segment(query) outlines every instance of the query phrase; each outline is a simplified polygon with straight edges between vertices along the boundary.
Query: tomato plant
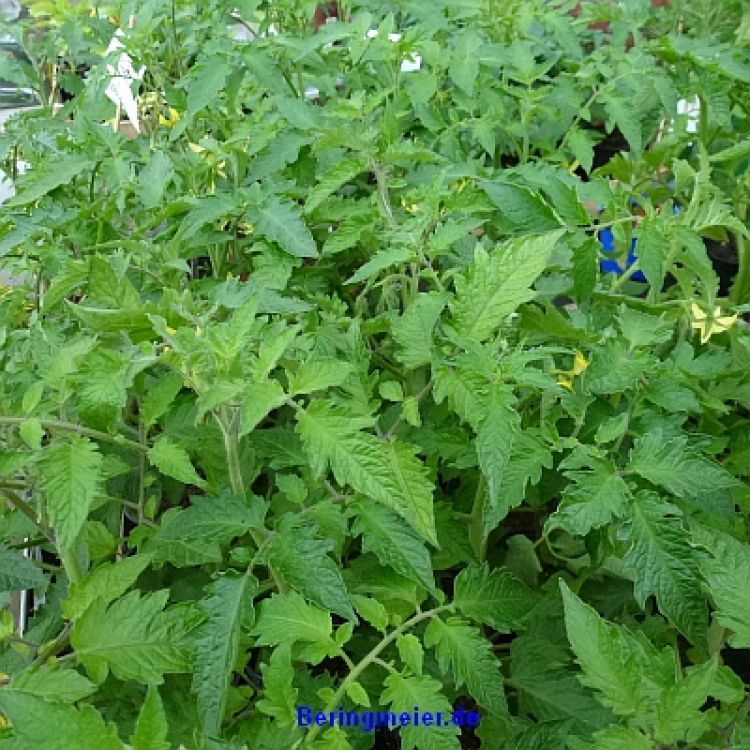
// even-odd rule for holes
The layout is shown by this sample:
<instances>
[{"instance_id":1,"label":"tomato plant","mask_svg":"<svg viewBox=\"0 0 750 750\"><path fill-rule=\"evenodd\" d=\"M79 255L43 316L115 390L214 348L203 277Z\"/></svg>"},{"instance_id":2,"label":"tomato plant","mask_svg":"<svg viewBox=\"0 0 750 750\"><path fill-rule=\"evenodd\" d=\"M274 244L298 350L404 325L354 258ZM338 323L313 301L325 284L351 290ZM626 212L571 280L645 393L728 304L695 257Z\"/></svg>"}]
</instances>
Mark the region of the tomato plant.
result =
<instances>
[{"instance_id":1,"label":"tomato plant","mask_svg":"<svg viewBox=\"0 0 750 750\"><path fill-rule=\"evenodd\" d=\"M748 328L747 136L750 53L736 3L717 4L711 24L650 1L598 5L490 0L337 3L335 22L323 23L316 2L222 2L95 3L71 16L54 3L37 3L33 22L16 32L29 60L13 74L40 95L43 107L11 119L0 139L0 154L17 192L0 210L0 263L8 283L0 292L0 596L4 607L24 592L24 611L0 615L0 748L255 748L259 749L474 748L744 748L750 743L749 597L750 343ZM130 85L139 118L122 134L123 113L106 94L124 52L140 75ZM735 239L739 268L727 295L705 245ZM345 726L354 712L384 714L386 726ZM679 101L699 97L699 123L689 129ZM436 726L436 714L479 718ZM395 726L388 716L423 714Z\"/></svg>"}]
</instances>

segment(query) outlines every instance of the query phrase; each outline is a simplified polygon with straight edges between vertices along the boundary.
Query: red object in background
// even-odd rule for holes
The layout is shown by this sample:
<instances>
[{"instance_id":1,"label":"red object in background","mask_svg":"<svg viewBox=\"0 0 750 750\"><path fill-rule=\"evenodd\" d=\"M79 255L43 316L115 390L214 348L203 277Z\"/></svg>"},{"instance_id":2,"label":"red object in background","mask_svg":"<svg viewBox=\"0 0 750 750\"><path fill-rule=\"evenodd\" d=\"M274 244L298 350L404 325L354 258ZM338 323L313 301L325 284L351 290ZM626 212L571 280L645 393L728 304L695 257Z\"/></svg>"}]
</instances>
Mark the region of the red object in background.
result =
<instances>
[{"instance_id":1,"label":"red object in background","mask_svg":"<svg viewBox=\"0 0 750 750\"><path fill-rule=\"evenodd\" d=\"M588 28L591 30L599 30L605 32L609 32L609 21L599 21L588 24ZM651 0L651 7L670 7L670 0ZM579 3L569 11L569 15L575 18L579 17L581 10L581 3ZM628 46L632 46L632 43Z\"/></svg>"},{"instance_id":2,"label":"red object in background","mask_svg":"<svg viewBox=\"0 0 750 750\"><path fill-rule=\"evenodd\" d=\"M328 18L340 18L340 11L338 2L329 2L327 3L317 5L311 24L313 28L317 31L321 26L325 24Z\"/></svg>"}]
</instances>

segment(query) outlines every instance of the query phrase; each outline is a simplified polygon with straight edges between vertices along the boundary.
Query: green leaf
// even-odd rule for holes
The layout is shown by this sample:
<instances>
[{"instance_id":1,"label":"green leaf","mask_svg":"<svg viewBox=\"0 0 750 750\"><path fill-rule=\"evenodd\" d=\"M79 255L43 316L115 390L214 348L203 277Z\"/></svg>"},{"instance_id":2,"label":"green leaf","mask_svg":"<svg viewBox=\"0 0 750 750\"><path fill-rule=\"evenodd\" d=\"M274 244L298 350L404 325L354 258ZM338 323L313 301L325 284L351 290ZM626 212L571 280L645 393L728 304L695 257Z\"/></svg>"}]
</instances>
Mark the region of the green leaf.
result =
<instances>
[{"instance_id":1,"label":"green leaf","mask_svg":"<svg viewBox=\"0 0 750 750\"><path fill-rule=\"evenodd\" d=\"M729 490L738 486L737 480L722 467L689 448L685 436L666 440L657 429L637 439L631 452L629 469L654 484L661 486L677 497L684 497L692 499L721 490Z\"/></svg>"},{"instance_id":2,"label":"green leaf","mask_svg":"<svg viewBox=\"0 0 750 750\"><path fill-rule=\"evenodd\" d=\"M410 527L404 524L393 512L382 506L370 503L360 502L355 507L356 516L351 532L362 537L362 551L374 553L382 565L390 567L398 573L411 580L416 580L430 592L436 592L429 552L424 543Z\"/></svg>"},{"instance_id":3,"label":"green leaf","mask_svg":"<svg viewBox=\"0 0 750 750\"><path fill-rule=\"evenodd\" d=\"M568 184L558 177L552 177L543 184L543 191L548 195L554 209L567 225L572 227L591 224L591 217L579 199L577 191L573 185Z\"/></svg>"},{"instance_id":4,"label":"green leaf","mask_svg":"<svg viewBox=\"0 0 750 750\"><path fill-rule=\"evenodd\" d=\"M510 313L535 296L530 287L544 269L554 247L562 235L561 230L538 236L521 238L507 242L490 255L478 247L475 253L474 263L465 274L456 277L456 298L452 309L455 327L460 334L478 341L484 341L495 333Z\"/></svg>"},{"instance_id":5,"label":"green leaf","mask_svg":"<svg viewBox=\"0 0 750 750\"><path fill-rule=\"evenodd\" d=\"M75 703L89 696L97 690L97 686L78 672L72 669L57 668L43 664L30 667L13 676L9 690L30 694L53 701L58 701L66 703Z\"/></svg>"},{"instance_id":6,"label":"green leaf","mask_svg":"<svg viewBox=\"0 0 750 750\"><path fill-rule=\"evenodd\" d=\"M699 413L701 409L700 403L691 389L680 385L673 380L671 375L649 381L644 395L647 400L665 410L672 413L679 412Z\"/></svg>"},{"instance_id":7,"label":"green leaf","mask_svg":"<svg viewBox=\"0 0 750 750\"><path fill-rule=\"evenodd\" d=\"M41 442L44 435L44 431L38 418L29 418L19 425L19 434L26 445L32 450L38 450L41 446Z\"/></svg>"},{"instance_id":8,"label":"green leaf","mask_svg":"<svg viewBox=\"0 0 750 750\"><path fill-rule=\"evenodd\" d=\"M305 642L327 644L331 642L332 626L331 617L328 612L307 603L299 593L292 591L284 594L275 594L260 603L258 618L252 632L258 636L257 645L278 645L300 641Z\"/></svg>"},{"instance_id":9,"label":"green leaf","mask_svg":"<svg viewBox=\"0 0 750 750\"><path fill-rule=\"evenodd\" d=\"M655 290L661 290L664 283L666 262L670 247L669 239L665 235L661 225L656 221L646 219L642 224L638 234L637 253L639 265L649 283Z\"/></svg>"},{"instance_id":10,"label":"green leaf","mask_svg":"<svg viewBox=\"0 0 750 750\"><path fill-rule=\"evenodd\" d=\"M561 221L543 198L532 190L526 187L500 181L482 182L482 187L492 201L509 220L519 229L528 234L542 234L556 229L561 226ZM549 253L539 247L538 252L543 253L545 264Z\"/></svg>"},{"instance_id":11,"label":"green leaf","mask_svg":"<svg viewBox=\"0 0 750 750\"><path fill-rule=\"evenodd\" d=\"M46 164L38 169L33 169L21 176L17 182L17 194L13 197L6 201L5 205L9 207L23 206L38 200L60 186L72 183L77 176L94 168L94 162L85 158L79 153L69 153L59 159Z\"/></svg>"},{"instance_id":12,"label":"green leaf","mask_svg":"<svg viewBox=\"0 0 750 750\"><path fill-rule=\"evenodd\" d=\"M672 621L679 631L694 643L704 643L707 624L706 604L701 589L699 564L680 518L679 509L650 494L642 493L631 503L629 517L622 533L631 544L624 561L634 567L637 573L634 588L635 599L643 608L648 597L654 595L660 610Z\"/></svg>"},{"instance_id":13,"label":"green leaf","mask_svg":"<svg viewBox=\"0 0 750 750\"><path fill-rule=\"evenodd\" d=\"M185 484L190 484L202 488L206 486L206 482L196 472L185 449L176 444L168 435L158 439L148 451L149 462L162 473L175 479Z\"/></svg>"},{"instance_id":14,"label":"green leaf","mask_svg":"<svg viewBox=\"0 0 750 750\"><path fill-rule=\"evenodd\" d=\"M322 607L349 619L356 619L339 567L328 555L334 546L333 540L316 538L316 526L288 513L282 520L269 546L269 562L288 584L300 592L307 598Z\"/></svg>"},{"instance_id":15,"label":"green leaf","mask_svg":"<svg viewBox=\"0 0 750 750\"><path fill-rule=\"evenodd\" d=\"M139 175L138 182L138 191L144 206L148 209L156 208L161 203L164 190L174 177L174 167L168 154L162 150L151 151L150 159Z\"/></svg>"},{"instance_id":16,"label":"green leaf","mask_svg":"<svg viewBox=\"0 0 750 750\"><path fill-rule=\"evenodd\" d=\"M485 478L490 502L494 507L499 501L505 472L509 462L515 437L520 425L520 419L513 407L515 401L512 391L507 388L494 388L485 402L485 415L477 432L475 443L481 471Z\"/></svg>"},{"instance_id":17,"label":"green leaf","mask_svg":"<svg viewBox=\"0 0 750 750\"><path fill-rule=\"evenodd\" d=\"M40 483L45 495L50 522L56 533L58 544L62 550L71 549L101 488L101 475L102 457L94 443L87 438L72 435L65 441L55 441L45 449L38 465L40 472Z\"/></svg>"},{"instance_id":18,"label":"green leaf","mask_svg":"<svg viewBox=\"0 0 750 750\"><path fill-rule=\"evenodd\" d=\"M554 513L548 517L545 527L546 531L559 528L576 535L584 536L594 529L600 528L625 513L628 502L628 488L623 479L616 474L613 466L601 465L590 471L570 471L565 474L573 483L565 487L562 501Z\"/></svg>"},{"instance_id":19,"label":"green leaf","mask_svg":"<svg viewBox=\"0 0 750 750\"><path fill-rule=\"evenodd\" d=\"M187 98L187 117L190 118L205 108L215 100L224 88L226 79L231 71L229 64L225 57L217 55L201 63L193 69L191 77L186 86Z\"/></svg>"},{"instance_id":20,"label":"green leaf","mask_svg":"<svg viewBox=\"0 0 750 750\"><path fill-rule=\"evenodd\" d=\"M750 138L739 142L731 146L709 156L709 162L714 163L722 163L728 161L740 160L750 155Z\"/></svg>"},{"instance_id":21,"label":"green leaf","mask_svg":"<svg viewBox=\"0 0 750 750\"><path fill-rule=\"evenodd\" d=\"M566 142L574 157L581 165L586 172L590 174L593 164L595 143L586 131L576 127L571 129L567 135Z\"/></svg>"},{"instance_id":22,"label":"green leaf","mask_svg":"<svg viewBox=\"0 0 750 750\"><path fill-rule=\"evenodd\" d=\"M709 661L686 669L685 674L676 684L665 690L661 697L656 713L655 736L658 741L670 745L677 745L684 742L691 744L699 740L710 727L711 722L708 714L701 710L709 695L713 694L713 685L717 672L717 660L715 656Z\"/></svg>"},{"instance_id":23,"label":"green leaf","mask_svg":"<svg viewBox=\"0 0 750 750\"><path fill-rule=\"evenodd\" d=\"M145 427L151 427L165 413L183 386L183 379L178 373L167 373L157 380L148 390L141 401L139 413Z\"/></svg>"},{"instance_id":24,"label":"green leaf","mask_svg":"<svg viewBox=\"0 0 750 750\"><path fill-rule=\"evenodd\" d=\"M0 712L13 724L13 744L0 740L0 744L18 750L36 748L47 750L123 750L123 743L119 740L115 724L105 724L100 713L90 705L84 705L79 709L65 703L49 701L35 695L7 690L0 690Z\"/></svg>"},{"instance_id":25,"label":"green leaf","mask_svg":"<svg viewBox=\"0 0 750 750\"><path fill-rule=\"evenodd\" d=\"M507 570L497 569L491 571L485 562L483 565L471 564L459 573L454 582L454 603L465 616L489 626L498 632L507 633L522 628L524 622L538 602L537 595Z\"/></svg>"},{"instance_id":26,"label":"green leaf","mask_svg":"<svg viewBox=\"0 0 750 750\"><path fill-rule=\"evenodd\" d=\"M289 383L290 393L294 395L312 393L312 392L342 385L354 368L351 364L334 359L315 358L301 364L297 372L290 376Z\"/></svg>"},{"instance_id":27,"label":"green leaf","mask_svg":"<svg viewBox=\"0 0 750 750\"><path fill-rule=\"evenodd\" d=\"M709 586L711 596L716 606L715 618L720 624L732 632L728 640L732 648L743 649L750 648L750 589L747 584L750 579L750 547L745 543L723 533L702 529L696 534L698 541L712 554L709 558L701 561L701 568Z\"/></svg>"},{"instance_id":28,"label":"green leaf","mask_svg":"<svg viewBox=\"0 0 750 750\"><path fill-rule=\"evenodd\" d=\"M222 495L217 497L203 496L193 497L191 506L185 509L174 509L162 517L161 528L144 544L144 549L153 554L155 561L168 561L177 566L221 561L221 546L227 544L234 538L242 536L252 529L262 525L266 504L259 498L253 497L249 503L245 498L233 495Z\"/></svg>"},{"instance_id":29,"label":"green leaf","mask_svg":"<svg viewBox=\"0 0 750 750\"><path fill-rule=\"evenodd\" d=\"M553 464L552 456L549 450L528 431L518 431L514 438L510 459L503 472L501 486L495 503L490 497L483 508L483 522L484 534L487 535L498 526L512 508L519 506L526 496L526 488L529 483L536 484L540 481L543 468L551 469Z\"/></svg>"},{"instance_id":30,"label":"green leaf","mask_svg":"<svg viewBox=\"0 0 750 750\"><path fill-rule=\"evenodd\" d=\"M424 654L420 640L413 634L408 633L406 634L400 634L396 640L396 646L400 657L404 664L416 675L421 675L422 671Z\"/></svg>"},{"instance_id":31,"label":"green leaf","mask_svg":"<svg viewBox=\"0 0 750 750\"><path fill-rule=\"evenodd\" d=\"M449 73L451 78L460 89L469 97L474 97L475 82L479 71L479 58L477 53L482 43L481 37L474 31L467 31L459 36L451 52Z\"/></svg>"},{"instance_id":32,"label":"green leaf","mask_svg":"<svg viewBox=\"0 0 750 750\"><path fill-rule=\"evenodd\" d=\"M81 582L74 582L69 585L67 598L62 605L63 615L69 620L77 620L96 598L108 603L124 594L133 584L150 563L152 557L144 554L127 557L115 563L105 563L86 575Z\"/></svg>"},{"instance_id":33,"label":"green leaf","mask_svg":"<svg viewBox=\"0 0 750 750\"><path fill-rule=\"evenodd\" d=\"M399 346L399 350L396 354L396 358L409 369L414 369L430 363L432 359L433 329L446 303L446 296L438 293L420 293L405 311L403 315L394 322L391 330L393 338Z\"/></svg>"},{"instance_id":34,"label":"green leaf","mask_svg":"<svg viewBox=\"0 0 750 750\"><path fill-rule=\"evenodd\" d=\"M424 466L415 456L416 448L394 441L383 442L371 435L361 431L360 427L371 426L372 419L346 416L344 412L333 409L322 401L313 401L307 409L297 414L298 429L306 448L314 475L320 478L329 463L338 483L346 485L396 511L427 541L437 545L432 504L432 486Z\"/></svg>"},{"instance_id":35,"label":"green leaf","mask_svg":"<svg viewBox=\"0 0 750 750\"><path fill-rule=\"evenodd\" d=\"M537 632L529 632L516 637L511 644L511 680L518 693L518 714L532 714L539 723L568 720L572 731L585 731L587 734L612 722L613 715L597 701L592 692L583 686L569 667L568 649L557 641L557 618L552 618L548 600L540 609Z\"/></svg>"},{"instance_id":36,"label":"green leaf","mask_svg":"<svg viewBox=\"0 0 750 750\"><path fill-rule=\"evenodd\" d=\"M403 386L398 382L393 380L389 380L380 383L378 387L378 392L381 398L385 400L398 403L404 400Z\"/></svg>"},{"instance_id":37,"label":"green leaf","mask_svg":"<svg viewBox=\"0 0 750 750\"><path fill-rule=\"evenodd\" d=\"M361 173L368 169L368 160L362 155L353 155L348 158L336 163L318 177L318 182L308 195L304 209L305 214L311 213L330 196Z\"/></svg>"},{"instance_id":38,"label":"green leaf","mask_svg":"<svg viewBox=\"0 0 750 750\"><path fill-rule=\"evenodd\" d=\"M619 128L633 152L641 152L643 144L643 138L639 114L632 102L614 93L609 93L602 96L601 101L604 105L611 122Z\"/></svg>"},{"instance_id":39,"label":"green leaf","mask_svg":"<svg viewBox=\"0 0 750 750\"><path fill-rule=\"evenodd\" d=\"M71 635L71 643L78 659L95 681L102 683L110 670L118 679L160 684L165 673L189 672L190 663L186 646L184 642L188 625L183 612L177 608L163 612L169 594L168 590L140 596L139 591L132 591L108 606L100 599L96 599L74 625Z\"/></svg>"},{"instance_id":40,"label":"green leaf","mask_svg":"<svg viewBox=\"0 0 750 750\"><path fill-rule=\"evenodd\" d=\"M443 672L450 671L453 675L458 690L464 683L472 697L492 715L503 717L508 713L503 686L503 680L499 663L493 654L491 645L480 633L477 629L460 620L452 618L446 621L434 617L425 631L424 640L426 647L434 647L439 668Z\"/></svg>"},{"instance_id":41,"label":"green leaf","mask_svg":"<svg viewBox=\"0 0 750 750\"><path fill-rule=\"evenodd\" d=\"M262 698L256 702L257 709L285 725L293 726L295 722L298 690L293 685L295 674L291 659L291 644L287 642L278 646L272 653L268 664L262 664L261 669L263 680L263 691Z\"/></svg>"},{"instance_id":42,"label":"green leaf","mask_svg":"<svg viewBox=\"0 0 750 750\"><path fill-rule=\"evenodd\" d=\"M372 258L363 265L350 277L343 283L348 284L357 284L372 279L382 271L396 265L401 265L409 261L413 256L413 251L407 248L401 247L395 247L377 252Z\"/></svg>"},{"instance_id":43,"label":"green leaf","mask_svg":"<svg viewBox=\"0 0 750 750\"><path fill-rule=\"evenodd\" d=\"M322 255L329 256L342 252L356 245L364 233L371 228L376 219L375 214L366 213L362 214L356 214L346 217L338 226L333 233L329 235L324 244L322 250Z\"/></svg>"},{"instance_id":44,"label":"green leaf","mask_svg":"<svg viewBox=\"0 0 750 750\"><path fill-rule=\"evenodd\" d=\"M388 613L385 607L376 599L370 597L357 594L352 594L350 598L355 609L358 615L380 632L385 634L388 624Z\"/></svg>"},{"instance_id":45,"label":"green leaf","mask_svg":"<svg viewBox=\"0 0 750 750\"><path fill-rule=\"evenodd\" d=\"M149 685L146 697L137 718L134 733L131 739L132 750L170 750L170 745L167 740L168 730L167 720L159 692L155 685Z\"/></svg>"},{"instance_id":46,"label":"green leaf","mask_svg":"<svg viewBox=\"0 0 750 750\"><path fill-rule=\"evenodd\" d=\"M4 545L0 544L0 591L4 592L38 588L45 585L46 579L41 569L20 552L10 549Z\"/></svg>"},{"instance_id":47,"label":"green leaf","mask_svg":"<svg viewBox=\"0 0 750 750\"><path fill-rule=\"evenodd\" d=\"M625 412L603 421L598 425L595 436L596 443L601 444L605 444L619 438L625 433L629 423L629 415Z\"/></svg>"},{"instance_id":48,"label":"green leaf","mask_svg":"<svg viewBox=\"0 0 750 750\"><path fill-rule=\"evenodd\" d=\"M239 436L243 436L253 431L258 424L273 410L284 404L286 400L286 394L278 381L272 379L254 383L250 383L245 386L241 407Z\"/></svg>"},{"instance_id":49,"label":"green leaf","mask_svg":"<svg viewBox=\"0 0 750 750\"><path fill-rule=\"evenodd\" d=\"M267 196L259 203L250 206L246 213L247 219L254 224L256 233L278 244L281 249L292 256L303 258L318 258L318 253L314 238L305 224L296 208L291 203L283 202L275 196Z\"/></svg>"},{"instance_id":50,"label":"green leaf","mask_svg":"<svg viewBox=\"0 0 750 750\"><path fill-rule=\"evenodd\" d=\"M198 710L204 733L210 736L219 734L227 703L228 691L233 678L233 669L238 656L241 628L252 624L252 600L258 589L258 581L251 575L226 574L219 577L211 584L209 597L201 600L200 604L208 617L196 630L196 652L192 688L197 698Z\"/></svg>"},{"instance_id":51,"label":"green leaf","mask_svg":"<svg viewBox=\"0 0 750 750\"><path fill-rule=\"evenodd\" d=\"M348 682L346 689L346 696L356 705L367 707L371 707L371 703L366 691L358 681Z\"/></svg>"},{"instance_id":52,"label":"green leaf","mask_svg":"<svg viewBox=\"0 0 750 750\"><path fill-rule=\"evenodd\" d=\"M392 710L397 716L405 712L411 714L416 706L423 710L428 710L434 715L440 712L444 722L438 730L433 726L409 726L401 728L400 733L402 750L460 750L460 744L458 740L459 728L451 724L452 706L441 690L441 683L427 676L413 676L405 677L397 673L391 673L385 678L384 685L385 689L381 696L381 703L390 705Z\"/></svg>"},{"instance_id":53,"label":"green leaf","mask_svg":"<svg viewBox=\"0 0 750 750\"><path fill-rule=\"evenodd\" d=\"M592 740L597 750L654 750L655 746L649 738L636 728L613 725L595 733L591 739L581 740L576 739L571 746L571 750L588 750L592 745Z\"/></svg>"},{"instance_id":54,"label":"green leaf","mask_svg":"<svg viewBox=\"0 0 750 750\"><path fill-rule=\"evenodd\" d=\"M601 702L620 715L647 716L653 709L653 702L674 680L674 656L668 648L660 652L640 633L632 633L625 628L606 622L590 607L573 594L561 578L560 583L565 611L565 625L571 647L582 670L581 683L599 691Z\"/></svg>"},{"instance_id":55,"label":"green leaf","mask_svg":"<svg viewBox=\"0 0 750 750\"><path fill-rule=\"evenodd\" d=\"M191 238L201 229L205 226L214 223L237 209L237 200L233 195L219 194L194 199L190 202L194 207L189 211L182 221L176 235L176 239L185 241Z\"/></svg>"}]
</instances>

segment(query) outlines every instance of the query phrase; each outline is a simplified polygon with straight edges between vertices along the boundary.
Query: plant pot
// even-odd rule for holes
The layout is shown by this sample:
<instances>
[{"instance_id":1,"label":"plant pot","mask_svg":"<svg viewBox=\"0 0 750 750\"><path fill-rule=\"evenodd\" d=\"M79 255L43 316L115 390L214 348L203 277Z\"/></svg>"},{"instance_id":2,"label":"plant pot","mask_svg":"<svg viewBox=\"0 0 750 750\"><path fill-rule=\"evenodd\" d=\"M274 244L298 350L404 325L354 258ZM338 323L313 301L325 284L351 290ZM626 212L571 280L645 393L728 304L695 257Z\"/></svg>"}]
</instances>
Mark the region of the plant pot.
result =
<instances>
[{"instance_id":1,"label":"plant pot","mask_svg":"<svg viewBox=\"0 0 750 750\"><path fill-rule=\"evenodd\" d=\"M719 296L727 296L733 283L739 268L739 258L735 240L732 237L729 242L721 242L717 240L704 239L705 246L713 267L719 278Z\"/></svg>"},{"instance_id":2,"label":"plant pot","mask_svg":"<svg viewBox=\"0 0 750 750\"><path fill-rule=\"evenodd\" d=\"M607 164L616 155L630 150L629 144L619 129L616 126L611 132L605 135L604 139L597 144L594 148L594 156L592 166L592 170L597 169Z\"/></svg>"}]
</instances>

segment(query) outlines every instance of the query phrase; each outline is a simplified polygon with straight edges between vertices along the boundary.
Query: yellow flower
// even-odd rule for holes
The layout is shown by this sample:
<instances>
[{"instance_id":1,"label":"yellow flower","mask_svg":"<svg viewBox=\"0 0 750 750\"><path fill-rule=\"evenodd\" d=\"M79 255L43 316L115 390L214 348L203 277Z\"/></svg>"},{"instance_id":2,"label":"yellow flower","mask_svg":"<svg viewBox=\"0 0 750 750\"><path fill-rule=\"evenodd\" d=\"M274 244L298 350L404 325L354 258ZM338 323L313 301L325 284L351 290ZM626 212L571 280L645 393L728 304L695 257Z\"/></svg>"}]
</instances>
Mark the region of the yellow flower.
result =
<instances>
[{"instance_id":1,"label":"yellow flower","mask_svg":"<svg viewBox=\"0 0 750 750\"><path fill-rule=\"evenodd\" d=\"M189 143L189 147L194 153L199 154L200 154L206 151L206 149L198 144L194 143Z\"/></svg>"},{"instance_id":2,"label":"yellow flower","mask_svg":"<svg viewBox=\"0 0 750 750\"><path fill-rule=\"evenodd\" d=\"M574 174L580 165L580 163L577 159L568 167L568 171L570 175L574 175Z\"/></svg>"},{"instance_id":3,"label":"yellow flower","mask_svg":"<svg viewBox=\"0 0 750 750\"><path fill-rule=\"evenodd\" d=\"M573 367L570 373L574 376L577 376L584 372L588 367L590 363L589 362L581 351L576 349L575 352Z\"/></svg>"},{"instance_id":4,"label":"yellow flower","mask_svg":"<svg viewBox=\"0 0 750 750\"><path fill-rule=\"evenodd\" d=\"M573 379L583 373L588 367L590 363L581 351L576 349L574 355L573 367L567 371L558 371L558 375L557 384L569 390L573 390Z\"/></svg>"},{"instance_id":5,"label":"yellow flower","mask_svg":"<svg viewBox=\"0 0 750 750\"><path fill-rule=\"evenodd\" d=\"M720 306L715 306L711 314L705 311L699 306L694 301L691 305L691 327L700 332L700 339L701 343L706 343L713 335L729 330L738 318L738 314L722 316L722 312Z\"/></svg>"},{"instance_id":6,"label":"yellow flower","mask_svg":"<svg viewBox=\"0 0 750 750\"><path fill-rule=\"evenodd\" d=\"M172 335L176 334L177 330L173 328L168 326L165 329L168 334Z\"/></svg>"},{"instance_id":7,"label":"yellow flower","mask_svg":"<svg viewBox=\"0 0 750 750\"><path fill-rule=\"evenodd\" d=\"M7 717L0 715L0 728L4 728L9 727L11 726L11 722L7 719Z\"/></svg>"},{"instance_id":8,"label":"yellow flower","mask_svg":"<svg viewBox=\"0 0 750 750\"><path fill-rule=\"evenodd\" d=\"M170 128L174 127L180 120L180 115L178 111L171 107L168 107L168 118L160 114L159 117L159 122L160 124Z\"/></svg>"}]
</instances>

